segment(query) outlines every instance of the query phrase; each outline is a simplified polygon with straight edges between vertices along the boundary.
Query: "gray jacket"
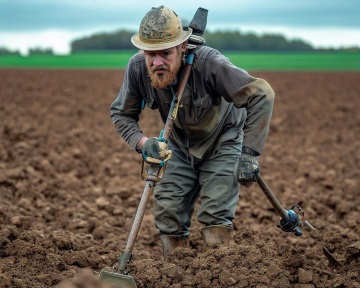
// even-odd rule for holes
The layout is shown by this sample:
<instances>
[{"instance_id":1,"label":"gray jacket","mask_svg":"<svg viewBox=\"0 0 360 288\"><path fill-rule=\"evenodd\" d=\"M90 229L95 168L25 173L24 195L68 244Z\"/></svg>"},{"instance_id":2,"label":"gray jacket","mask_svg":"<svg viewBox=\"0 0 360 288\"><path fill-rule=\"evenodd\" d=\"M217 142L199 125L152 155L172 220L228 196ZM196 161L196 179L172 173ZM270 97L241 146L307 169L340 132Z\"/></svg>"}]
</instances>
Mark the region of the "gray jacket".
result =
<instances>
[{"instance_id":1,"label":"gray jacket","mask_svg":"<svg viewBox=\"0 0 360 288\"><path fill-rule=\"evenodd\" d=\"M191 75L182 97L177 117L170 137L184 150L199 159L205 158L208 153L223 134L230 129L237 133L244 132L244 139L243 144L261 154L265 143L269 128L275 94L270 85L263 79L252 77L245 71L235 66L224 56L215 49L203 46L196 51ZM137 123L144 103L152 109L158 109L164 124L167 118L174 91L177 91L177 81L165 89L155 89L151 87L148 75L143 52L139 52L131 58L126 68L123 84L117 97L111 106L111 117L117 131L134 150L143 134Z\"/></svg>"}]
</instances>

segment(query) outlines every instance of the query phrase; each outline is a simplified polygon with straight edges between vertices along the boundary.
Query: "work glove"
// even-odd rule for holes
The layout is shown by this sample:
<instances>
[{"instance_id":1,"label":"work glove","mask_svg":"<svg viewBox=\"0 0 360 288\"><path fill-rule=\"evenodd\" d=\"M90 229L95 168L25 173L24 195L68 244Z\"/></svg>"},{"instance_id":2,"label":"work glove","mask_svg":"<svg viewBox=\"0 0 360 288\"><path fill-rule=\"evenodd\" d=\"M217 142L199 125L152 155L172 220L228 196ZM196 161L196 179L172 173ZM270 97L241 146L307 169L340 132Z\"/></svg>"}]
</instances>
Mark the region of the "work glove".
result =
<instances>
[{"instance_id":1,"label":"work glove","mask_svg":"<svg viewBox=\"0 0 360 288\"><path fill-rule=\"evenodd\" d=\"M150 164L156 164L162 166L166 160L167 161L171 156L171 150L166 149L168 148L167 141L164 139L160 139L156 137L152 137L147 140L143 145L142 150L142 154L144 161Z\"/></svg>"},{"instance_id":2,"label":"work glove","mask_svg":"<svg viewBox=\"0 0 360 288\"><path fill-rule=\"evenodd\" d=\"M243 150L241 155L239 158L237 176L238 174L238 180L241 185L243 185L247 186L253 182L257 182L256 175L256 174L260 172L260 166L259 168L258 158L260 154L255 151L252 149L247 147L243 147Z\"/></svg>"}]
</instances>

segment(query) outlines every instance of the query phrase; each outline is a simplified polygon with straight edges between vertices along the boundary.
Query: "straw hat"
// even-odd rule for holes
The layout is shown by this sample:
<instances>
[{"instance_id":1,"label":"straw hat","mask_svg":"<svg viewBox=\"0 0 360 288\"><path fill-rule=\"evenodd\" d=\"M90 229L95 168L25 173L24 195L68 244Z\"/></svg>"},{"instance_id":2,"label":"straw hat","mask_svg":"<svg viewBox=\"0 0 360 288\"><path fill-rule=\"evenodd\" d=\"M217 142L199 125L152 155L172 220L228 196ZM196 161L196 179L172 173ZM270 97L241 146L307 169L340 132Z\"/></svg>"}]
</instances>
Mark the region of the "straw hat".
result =
<instances>
[{"instance_id":1,"label":"straw hat","mask_svg":"<svg viewBox=\"0 0 360 288\"><path fill-rule=\"evenodd\" d=\"M168 8L163 6L155 8L154 6L144 17L140 25L139 31L140 32L132 36L131 41L133 45L140 49L149 51L162 50L174 47L184 42L191 36L192 31L191 27L187 30L183 30L181 20L175 12Z\"/></svg>"}]
</instances>

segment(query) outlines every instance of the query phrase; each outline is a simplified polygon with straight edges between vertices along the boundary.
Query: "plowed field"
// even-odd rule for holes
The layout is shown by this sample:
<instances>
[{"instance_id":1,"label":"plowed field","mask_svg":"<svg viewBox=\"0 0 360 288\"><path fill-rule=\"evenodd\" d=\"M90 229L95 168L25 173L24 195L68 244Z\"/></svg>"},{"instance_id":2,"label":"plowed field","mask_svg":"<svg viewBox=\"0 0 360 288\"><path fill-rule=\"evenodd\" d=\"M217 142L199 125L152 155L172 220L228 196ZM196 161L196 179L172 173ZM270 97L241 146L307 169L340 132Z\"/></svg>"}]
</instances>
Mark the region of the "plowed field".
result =
<instances>
[{"instance_id":1,"label":"plowed field","mask_svg":"<svg viewBox=\"0 0 360 288\"><path fill-rule=\"evenodd\" d=\"M59 284L63 287L100 287L95 278L103 267L111 267L124 247L145 184L139 179L141 159L115 132L109 114L109 106L117 95L123 76L122 71L42 70L15 70L0 70L0 287L42 288L53 287ZM128 267L129 274L135 277L138 287L297 287L301 288L322 287L360 287L359 275L360 217L360 135L360 74L356 72L257 72L253 75L269 80L277 94L271 128L265 150L260 160L262 175L285 208L298 204L304 209L306 218L317 230L311 231L303 228L303 236L297 237L276 227L280 218L257 185L241 189L236 219L234 240L231 247L205 250L200 235L200 224L193 220L189 249L176 249L172 263L163 262L161 245L152 218L155 199L151 198L135 245L133 259ZM148 136L157 136L163 125L156 112L145 109L141 119L141 126ZM343 264L341 268L328 267L329 262L322 252L323 245Z\"/></svg>"}]
</instances>

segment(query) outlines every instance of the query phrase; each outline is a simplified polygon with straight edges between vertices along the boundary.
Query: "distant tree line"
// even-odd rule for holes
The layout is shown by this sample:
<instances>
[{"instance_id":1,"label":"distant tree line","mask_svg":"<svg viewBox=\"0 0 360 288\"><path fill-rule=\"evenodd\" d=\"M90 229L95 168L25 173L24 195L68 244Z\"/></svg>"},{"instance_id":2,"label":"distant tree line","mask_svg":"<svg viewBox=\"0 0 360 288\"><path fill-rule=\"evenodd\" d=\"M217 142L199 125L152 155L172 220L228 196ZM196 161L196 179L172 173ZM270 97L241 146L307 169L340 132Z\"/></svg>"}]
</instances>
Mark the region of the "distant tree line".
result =
<instances>
[{"instance_id":1,"label":"distant tree line","mask_svg":"<svg viewBox=\"0 0 360 288\"><path fill-rule=\"evenodd\" d=\"M315 49L309 44L303 41L298 39L294 40L287 40L284 36L275 34L266 34L261 36L251 33L244 34L238 31L218 31L213 33L209 32L205 32L204 37L206 41L206 45L210 46L217 49L221 51L227 51L231 50L238 51L311 51Z\"/></svg>"},{"instance_id":2,"label":"distant tree line","mask_svg":"<svg viewBox=\"0 0 360 288\"><path fill-rule=\"evenodd\" d=\"M9 50L8 48L4 47L0 47L0 55L20 55L20 54L18 50L13 51L15 50Z\"/></svg>"},{"instance_id":3,"label":"distant tree line","mask_svg":"<svg viewBox=\"0 0 360 288\"><path fill-rule=\"evenodd\" d=\"M101 33L75 40L71 42L71 52L76 52L90 50L127 50L134 49L130 39L134 32L129 31L125 30L121 30L111 33Z\"/></svg>"},{"instance_id":4,"label":"distant tree line","mask_svg":"<svg viewBox=\"0 0 360 288\"><path fill-rule=\"evenodd\" d=\"M228 50L245 51L311 51L315 49L309 44L299 39L291 40L287 40L284 36L275 34L269 34L260 36L250 33L245 34L238 31L219 31L215 32L205 32L204 37L207 45L222 51ZM76 52L88 50L111 50L134 49L134 47L131 43L130 39L134 32L125 30L122 30L111 33L101 33L75 40L71 44L71 51Z\"/></svg>"},{"instance_id":5,"label":"distant tree line","mask_svg":"<svg viewBox=\"0 0 360 288\"><path fill-rule=\"evenodd\" d=\"M41 48L35 47L37 48L31 48L28 50L28 54L31 55L52 55L54 54L52 49L50 48ZM11 50L5 47L0 47L0 56L3 55L20 55L20 52L17 50Z\"/></svg>"},{"instance_id":6,"label":"distant tree line","mask_svg":"<svg viewBox=\"0 0 360 288\"><path fill-rule=\"evenodd\" d=\"M52 49L50 48L41 48L37 47L35 48L30 48L29 51L29 55L50 55L54 54Z\"/></svg>"},{"instance_id":7,"label":"distant tree line","mask_svg":"<svg viewBox=\"0 0 360 288\"><path fill-rule=\"evenodd\" d=\"M319 48L315 49L312 45L300 39L289 40L279 34L271 34L257 35L253 33L244 33L234 30L232 31L227 31L205 32L204 37L207 45L221 51L291 51L295 52L308 51L360 51L360 47L357 46L337 49L328 48L330 49ZM130 50L135 48L132 44L130 39L135 32L127 30L120 30L112 33L100 33L74 40L71 43L71 53L75 52L101 50ZM54 54L52 48L29 48L28 55L50 55ZM20 51L7 49L6 47L0 47L0 55L20 55Z\"/></svg>"}]
</instances>

